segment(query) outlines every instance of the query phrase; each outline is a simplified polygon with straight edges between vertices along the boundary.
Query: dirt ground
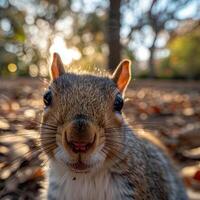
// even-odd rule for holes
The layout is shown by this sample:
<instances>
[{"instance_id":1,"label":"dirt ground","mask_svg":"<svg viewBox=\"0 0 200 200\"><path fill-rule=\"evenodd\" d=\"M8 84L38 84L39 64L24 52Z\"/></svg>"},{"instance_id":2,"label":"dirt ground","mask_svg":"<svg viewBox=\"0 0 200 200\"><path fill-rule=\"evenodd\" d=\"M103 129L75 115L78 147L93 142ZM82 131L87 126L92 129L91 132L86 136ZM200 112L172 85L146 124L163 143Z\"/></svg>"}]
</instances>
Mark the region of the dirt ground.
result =
<instances>
[{"instance_id":1,"label":"dirt ground","mask_svg":"<svg viewBox=\"0 0 200 200\"><path fill-rule=\"evenodd\" d=\"M149 134L156 135L164 144L174 160L187 188L188 193L191 200L200 200L200 82L186 81L163 81L141 80L134 80L131 84L126 94L124 112L128 121L136 132L143 134ZM44 181L44 170L42 166L46 166L47 160L41 153L38 144L38 130L43 104L42 97L45 87L47 87L47 81L40 79L32 79L19 78L10 80L0 79L0 200L17 199L37 199L38 192L42 189L43 185L40 181Z\"/></svg>"}]
</instances>

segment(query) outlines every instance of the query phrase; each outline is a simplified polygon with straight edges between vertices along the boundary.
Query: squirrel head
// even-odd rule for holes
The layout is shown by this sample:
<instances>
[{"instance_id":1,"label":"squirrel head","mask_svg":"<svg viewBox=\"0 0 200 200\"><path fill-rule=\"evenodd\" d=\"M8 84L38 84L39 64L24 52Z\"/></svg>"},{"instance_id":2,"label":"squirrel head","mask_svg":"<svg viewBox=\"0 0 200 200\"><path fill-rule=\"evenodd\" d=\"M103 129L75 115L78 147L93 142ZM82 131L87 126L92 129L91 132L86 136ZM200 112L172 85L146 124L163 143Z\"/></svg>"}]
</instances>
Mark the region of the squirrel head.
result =
<instances>
[{"instance_id":1,"label":"squirrel head","mask_svg":"<svg viewBox=\"0 0 200 200\"><path fill-rule=\"evenodd\" d=\"M124 122L122 115L123 99L124 93L131 77L131 62L128 60L124 60L120 63L111 77L106 77L87 74L78 74L65 72L60 56L56 53L54 53L53 60L51 67L51 78L52 80L48 90L44 93L44 102L45 106L43 114L43 119L41 127L41 135L42 147L49 157L56 161L59 161L63 163L71 170L77 172L83 172L90 171L97 168L109 160L110 157L114 151L112 145L114 145L116 151L119 151L122 147L116 146L117 142L121 143L123 139L122 130Z\"/></svg>"}]
</instances>

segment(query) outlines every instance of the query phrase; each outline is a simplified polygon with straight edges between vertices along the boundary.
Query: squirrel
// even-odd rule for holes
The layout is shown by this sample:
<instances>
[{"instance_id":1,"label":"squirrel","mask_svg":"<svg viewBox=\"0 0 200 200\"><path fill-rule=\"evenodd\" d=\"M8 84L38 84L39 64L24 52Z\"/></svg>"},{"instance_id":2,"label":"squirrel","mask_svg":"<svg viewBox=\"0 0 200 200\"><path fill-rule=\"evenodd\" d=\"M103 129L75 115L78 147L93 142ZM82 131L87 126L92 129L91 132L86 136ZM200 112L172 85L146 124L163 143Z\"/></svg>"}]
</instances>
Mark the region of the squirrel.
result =
<instances>
[{"instance_id":1,"label":"squirrel","mask_svg":"<svg viewBox=\"0 0 200 200\"><path fill-rule=\"evenodd\" d=\"M127 59L123 60L118 66L112 76L107 76L88 74L80 74L69 72L65 72L64 66L60 57L57 53L54 53L51 68L51 82L48 89L44 95L44 110L42 119L40 135L42 148L49 160L47 199L50 200L159 200L186 200L188 199L182 182L171 161L166 154L157 146L134 133L127 123L122 112L124 97L124 93L131 79L131 61Z\"/></svg>"}]
</instances>

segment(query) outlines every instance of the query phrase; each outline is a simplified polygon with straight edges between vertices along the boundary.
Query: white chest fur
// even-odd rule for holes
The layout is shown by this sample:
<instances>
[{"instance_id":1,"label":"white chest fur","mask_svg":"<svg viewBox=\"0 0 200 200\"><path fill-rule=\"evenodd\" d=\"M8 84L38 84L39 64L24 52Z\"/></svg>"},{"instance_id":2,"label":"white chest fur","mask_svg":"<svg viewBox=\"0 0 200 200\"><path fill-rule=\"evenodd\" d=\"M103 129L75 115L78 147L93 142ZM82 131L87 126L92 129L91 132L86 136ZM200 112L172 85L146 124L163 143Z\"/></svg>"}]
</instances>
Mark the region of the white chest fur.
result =
<instances>
[{"instance_id":1,"label":"white chest fur","mask_svg":"<svg viewBox=\"0 0 200 200\"><path fill-rule=\"evenodd\" d=\"M119 175L117 179L113 178L113 175L107 171L102 172L95 175L87 174L74 174L70 172L60 165L51 162L50 168L49 179L48 200L95 200L113 200L128 199L123 195L129 193L126 189L126 185L125 185L123 177Z\"/></svg>"}]
</instances>

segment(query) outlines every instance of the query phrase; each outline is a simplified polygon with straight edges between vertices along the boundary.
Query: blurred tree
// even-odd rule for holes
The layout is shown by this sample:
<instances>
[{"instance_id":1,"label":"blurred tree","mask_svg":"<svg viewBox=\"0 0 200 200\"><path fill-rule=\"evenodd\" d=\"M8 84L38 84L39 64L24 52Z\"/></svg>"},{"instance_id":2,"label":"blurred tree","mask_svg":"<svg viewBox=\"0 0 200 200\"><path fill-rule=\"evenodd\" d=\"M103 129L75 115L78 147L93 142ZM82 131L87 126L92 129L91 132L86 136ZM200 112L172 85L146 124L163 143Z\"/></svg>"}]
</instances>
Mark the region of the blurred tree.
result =
<instances>
[{"instance_id":1,"label":"blurred tree","mask_svg":"<svg viewBox=\"0 0 200 200\"><path fill-rule=\"evenodd\" d=\"M35 34L37 30L34 28L35 18L38 16L37 13L33 13L33 9L29 11L29 4L25 5L23 1L9 1L3 0L5 1L0 1L0 52L1 56L0 65L0 74L3 75L10 73L21 75L27 75L29 71L29 66L32 64L37 64L40 62L41 56L40 52L37 46L33 43L32 36L29 31L30 28ZM36 1L31 1L36 7L39 6ZM16 66L13 68L8 66Z\"/></svg>"},{"instance_id":2,"label":"blurred tree","mask_svg":"<svg viewBox=\"0 0 200 200\"><path fill-rule=\"evenodd\" d=\"M120 33L120 18L121 18L120 14L121 0L110 0L109 13L108 22L107 41L109 50L108 61L108 70L111 72L113 72L117 66L120 61L121 57L121 52Z\"/></svg>"},{"instance_id":3,"label":"blurred tree","mask_svg":"<svg viewBox=\"0 0 200 200\"><path fill-rule=\"evenodd\" d=\"M17 54L19 53L20 55L20 49L21 51L23 47L23 43L25 39L25 35L24 30L21 24L24 24L24 13L16 10L16 8L5 1L0 7L0 52L1 56L0 63L0 74L3 73L7 73L7 66L10 62L14 62L15 63L19 61Z\"/></svg>"},{"instance_id":4,"label":"blurred tree","mask_svg":"<svg viewBox=\"0 0 200 200\"><path fill-rule=\"evenodd\" d=\"M60 37L65 44L65 48L59 50L65 52L77 53L76 58L71 59L67 64L79 66L86 66L86 70L90 66L94 67L94 64L100 68L108 63L108 70L112 72L115 68L120 60L121 54L132 59L136 45L136 33L145 42L146 38L152 41L145 45L150 49L149 69L151 77L155 76L154 64L153 60L155 57L155 51L158 47L157 43L163 32L171 33L185 17L179 19L178 11L186 7L195 0L187 1L189 0L150 0L144 5L141 0L105 0L99 1L95 0L88 3L84 0L71 0L67 1L61 0L56 1L50 0L35 0L29 1L25 0L19 1L0 1L0 47L1 59L0 68L5 70L9 63L16 63L20 73L27 73L30 65L34 64L34 70L37 66L37 71L42 71L47 66L50 59L50 51L55 51L52 47L55 42L55 38ZM65 56L70 58L70 55ZM43 74L39 72L38 75Z\"/></svg>"},{"instance_id":5,"label":"blurred tree","mask_svg":"<svg viewBox=\"0 0 200 200\"><path fill-rule=\"evenodd\" d=\"M150 56L148 61L149 75L150 78L156 77L156 74L154 65L155 51L157 47L157 43L160 35L164 32L169 33L176 29L178 26L179 22L188 19L187 13L186 15L180 17L179 12L184 9L193 2L196 2L197 5L199 5L200 1L196 0L153 0L149 1L145 6L143 5L143 9L138 11L138 8L141 7L141 1L129 0L127 5L127 9L131 10L134 18L132 25L130 25L130 30L128 35L129 41L134 40L135 33L139 32L142 37L144 43L145 38L151 35L151 42L148 41L148 45L147 46L150 52ZM191 18L199 17L198 8L192 15L188 17ZM145 30L149 29L149 31Z\"/></svg>"},{"instance_id":6,"label":"blurred tree","mask_svg":"<svg viewBox=\"0 0 200 200\"><path fill-rule=\"evenodd\" d=\"M49 49L52 43L52 38L55 32L55 24L62 16L63 12L68 11L70 6L70 1L65 2L61 0L56 2L49 0L18 1L9 1L5 0L0 2L0 52L1 56L0 65L0 74L7 74L9 71L9 63L16 65L16 71L11 71L21 75L27 75L29 71L29 66L33 64L37 67L37 72L41 68L44 72L44 65L47 65L47 57L49 57ZM45 42L41 40L46 36Z\"/></svg>"},{"instance_id":7,"label":"blurred tree","mask_svg":"<svg viewBox=\"0 0 200 200\"><path fill-rule=\"evenodd\" d=\"M41 13L38 13L36 17L34 26L36 26L41 34L40 41L37 45L43 42L46 43L45 48L39 50L43 51L42 56L43 60L49 60L50 56L50 52L51 48L54 43L55 38L59 37L64 43L59 51L58 46L56 50L61 53L64 58L69 58L73 55L66 55L71 50L75 50L77 54L81 54L81 56L77 56L78 58L71 60L73 61L65 64L71 64L69 65L83 68L87 70L94 68L94 64L102 66L101 65L105 64L105 55L107 50L105 40L105 28L106 14L105 9L107 5L104 5L104 3L91 3L89 7L84 1L77 0L71 1L65 1L61 0L57 1L41 1L35 0L35 2L43 8ZM45 32L48 32L46 38L44 35ZM90 6L94 8L90 12ZM66 47L63 49L64 45Z\"/></svg>"},{"instance_id":8,"label":"blurred tree","mask_svg":"<svg viewBox=\"0 0 200 200\"><path fill-rule=\"evenodd\" d=\"M105 31L107 17L105 13L101 7L98 7L95 12L88 13L80 12L73 16L74 23L73 23L71 28L72 28L71 32L74 33L69 37L65 37L65 40L67 44L67 46L72 47L70 48L75 47L78 49L82 56L81 60L77 61L74 62L74 64L84 67L85 70L91 70L91 68L95 68L95 65L99 67L100 68L106 64L106 56L107 52L105 36L106 29Z\"/></svg>"},{"instance_id":9,"label":"blurred tree","mask_svg":"<svg viewBox=\"0 0 200 200\"><path fill-rule=\"evenodd\" d=\"M178 78L185 78L185 77L190 79L193 78L200 79L200 61L199 57L200 53L200 29L199 27L194 30L193 31L183 35L178 35L174 37L169 41L168 46L168 47L170 51L170 56L164 59L161 64L161 68L160 70L163 76L173 77Z\"/></svg>"}]
</instances>

